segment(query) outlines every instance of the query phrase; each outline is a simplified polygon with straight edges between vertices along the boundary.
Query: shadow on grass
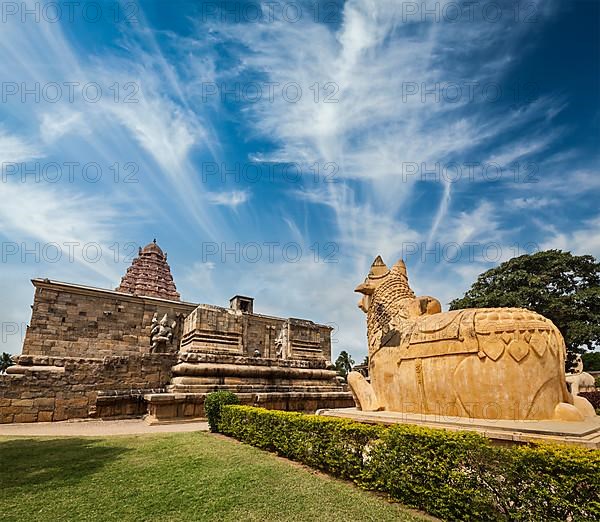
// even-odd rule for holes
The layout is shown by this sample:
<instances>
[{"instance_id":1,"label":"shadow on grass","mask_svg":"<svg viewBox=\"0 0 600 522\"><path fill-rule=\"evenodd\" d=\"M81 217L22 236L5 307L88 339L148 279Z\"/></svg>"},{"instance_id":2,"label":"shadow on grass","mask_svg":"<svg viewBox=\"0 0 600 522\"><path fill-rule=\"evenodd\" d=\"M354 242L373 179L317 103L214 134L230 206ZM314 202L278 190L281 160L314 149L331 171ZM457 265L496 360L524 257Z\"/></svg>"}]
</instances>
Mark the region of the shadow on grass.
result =
<instances>
[{"instance_id":1,"label":"shadow on grass","mask_svg":"<svg viewBox=\"0 0 600 522\"><path fill-rule=\"evenodd\" d=\"M39 439L14 439L0 442L0 482L3 486L3 493L25 486L48 487L53 488L62 485L72 485L97 472L109 462L115 460L131 449L114 445L109 445L98 440L81 438L55 439Z\"/></svg>"}]
</instances>

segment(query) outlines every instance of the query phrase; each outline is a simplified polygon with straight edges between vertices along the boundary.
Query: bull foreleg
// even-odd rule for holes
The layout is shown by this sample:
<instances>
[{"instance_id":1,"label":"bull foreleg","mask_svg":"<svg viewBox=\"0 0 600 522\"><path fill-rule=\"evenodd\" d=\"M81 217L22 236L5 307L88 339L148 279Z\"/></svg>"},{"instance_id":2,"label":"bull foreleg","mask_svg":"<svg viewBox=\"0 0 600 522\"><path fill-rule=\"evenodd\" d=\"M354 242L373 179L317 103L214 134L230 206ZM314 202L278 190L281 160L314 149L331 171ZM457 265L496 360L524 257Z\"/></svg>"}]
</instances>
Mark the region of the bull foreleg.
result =
<instances>
[{"instance_id":1,"label":"bull foreleg","mask_svg":"<svg viewBox=\"0 0 600 522\"><path fill-rule=\"evenodd\" d=\"M378 399L372 386L361 373L352 371L348 375L347 380L357 406L357 408L363 411L378 411L383 409Z\"/></svg>"}]
</instances>

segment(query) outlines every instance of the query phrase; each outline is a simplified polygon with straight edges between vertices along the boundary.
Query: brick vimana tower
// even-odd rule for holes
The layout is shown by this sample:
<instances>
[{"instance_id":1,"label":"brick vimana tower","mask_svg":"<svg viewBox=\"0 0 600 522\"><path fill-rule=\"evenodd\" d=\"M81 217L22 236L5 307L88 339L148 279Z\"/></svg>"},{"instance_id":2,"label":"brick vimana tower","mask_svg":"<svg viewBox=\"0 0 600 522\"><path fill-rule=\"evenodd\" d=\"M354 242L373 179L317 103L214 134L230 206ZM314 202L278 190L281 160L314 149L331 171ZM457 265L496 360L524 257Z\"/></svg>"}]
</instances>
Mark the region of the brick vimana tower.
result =
<instances>
[{"instance_id":1,"label":"brick vimana tower","mask_svg":"<svg viewBox=\"0 0 600 522\"><path fill-rule=\"evenodd\" d=\"M154 241L143 248L139 250L138 257L135 258L122 279L120 284L115 290L119 292L128 293L138 296L156 297L174 301L180 301L180 295L177 291L167 260L167 256L157 244L155 238Z\"/></svg>"}]
</instances>

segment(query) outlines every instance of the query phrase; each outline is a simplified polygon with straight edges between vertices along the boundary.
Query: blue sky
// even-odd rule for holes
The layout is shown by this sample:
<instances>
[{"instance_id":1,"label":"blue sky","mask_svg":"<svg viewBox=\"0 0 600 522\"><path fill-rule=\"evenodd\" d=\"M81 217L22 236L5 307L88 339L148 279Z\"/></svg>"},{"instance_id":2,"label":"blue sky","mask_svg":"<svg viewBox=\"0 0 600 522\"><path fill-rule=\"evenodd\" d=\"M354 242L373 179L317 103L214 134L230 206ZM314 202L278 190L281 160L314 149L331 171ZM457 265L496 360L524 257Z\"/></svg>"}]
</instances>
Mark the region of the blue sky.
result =
<instances>
[{"instance_id":1,"label":"blue sky","mask_svg":"<svg viewBox=\"0 0 600 522\"><path fill-rule=\"evenodd\" d=\"M168 255L177 287L185 301L225 305L234 293L254 296L258 313L307 318L334 326L334 353L347 349L359 360L366 354L365 321L353 291L378 253L389 265L404 256L415 292L435 296L445 303L463 294L479 273L513 256L538 249L557 248L600 256L598 149L600 118L600 4L596 1L554 1L482 2L470 10L461 2L358 0L331 2L171 2L152 0L145 2L81 2L78 8L31 1L2 10L0 130L0 198L2 351L19 352L33 294L30 278L43 277L114 289L138 248L156 238Z\"/></svg>"}]
</instances>

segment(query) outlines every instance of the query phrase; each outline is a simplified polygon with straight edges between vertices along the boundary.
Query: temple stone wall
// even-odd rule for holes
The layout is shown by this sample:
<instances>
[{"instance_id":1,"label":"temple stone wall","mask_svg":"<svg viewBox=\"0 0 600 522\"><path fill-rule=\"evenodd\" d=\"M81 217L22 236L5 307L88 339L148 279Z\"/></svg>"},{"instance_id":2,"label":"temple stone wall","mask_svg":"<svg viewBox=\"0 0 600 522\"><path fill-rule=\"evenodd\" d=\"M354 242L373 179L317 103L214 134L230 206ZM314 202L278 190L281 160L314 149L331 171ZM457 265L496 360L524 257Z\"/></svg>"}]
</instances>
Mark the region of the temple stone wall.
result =
<instances>
[{"instance_id":1,"label":"temple stone wall","mask_svg":"<svg viewBox=\"0 0 600 522\"><path fill-rule=\"evenodd\" d=\"M95 416L105 418L144 415L150 406L156 419L180 410L188 417L203 414L203 399L207 392L228 388L241 394L245 403L305 410L321 405L327 407L350 405L351 396L336 379L335 372L327 369L331 356L330 327L299 319L285 319L252 313L251 299L236 295L231 308L194 304L158 297L101 289L43 279L34 279L35 293L30 324L26 333L22 353L4 375L0 375L0 423L57 421ZM166 257L159 259L158 284L150 268L158 247L153 243L139 253L148 263L128 272L124 282L134 283L135 291L156 288L159 293L165 290ZM162 353L150 353L151 343L150 337L155 313L159 322L167 314L169 340L172 332L172 343L161 347ZM242 300L251 301L245 310L237 306ZM174 284L166 289L174 295ZM148 403L147 397L152 397L153 404Z\"/></svg>"},{"instance_id":2,"label":"temple stone wall","mask_svg":"<svg viewBox=\"0 0 600 522\"><path fill-rule=\"evenodd\" d=\"M47 357L24 355L17 358L18 366L9 368L9 374L0 375L0 423L25 422L46 422L95 416L98 396L115 398L113 402L118 402L120 410L112 411L114 415L134 415L144 413L146 408L141 398L146 393L164 388L171 380L171 369L177 358L173 355L144 354L135 356L114 356L101 359L85 359L66 357ZM130 397L140 397L139 405L142 411L136 411L137 404Z\"/></svg>"},{"instance_id":3,"label":"temple stone wall","mask_svg":"<svg viewBox=\"0 0 600 522\"><path fill-rule=\"evenodd\" d=\"M257 314L247 314L240 311L209 305L200 305L188 315L184 322L181 351L214 354L226 354L253 357L257 350L262 358L281 359L317 360L331 361L331 327L317 324L311 321L290 318L286 319ZM278 342L285 346L278 356Z\"/></svg>"},{"instance_id":4,"label":"temple stone wall","mask_svg":"<svg viewBox=\"0 0 600 522\"><path fill-rule=\"evenodd\" d=\"M246 349L244 355L249 356L253 355L256 349L260 352L261 357L270 358L276 358L276 354L277 348L275 344L276 339L279 333L285 324L285 320L270 317L255 315L250 316L245 316L245 329Z\"/></svg>"},{"instance_id":5,"label":"temple stone wall","mask_svg":"<svg viewBox=\"0 0 600 522\"><path fill-rule=\"evenodd\" d=\"M308 321L297 319L288 319L288 328L289 350L292 358L310 359L319 358L323 358L328 361L331 361L331 327L317 324Z\"/></svg>"},{"instance_id":6,"label":"temple stone wall","mask_svg":"<svg viewBox=\"0 0 600 522\"><path fill-rule=\"evenodd\" d=\"M94 358L116 355L138 355L149 352L151 323L154 313L158 313L159 320L167 312L169 319L178 321L178 327L175 332L173 346L178 347L184 318L197 306L193 304L177 302L156 298L135 296L117 292L37 279L32 281L36 288L31 320L24 339L23 355L38 355L54 357L89 357Z\"/></svg>"}]
</instances>

